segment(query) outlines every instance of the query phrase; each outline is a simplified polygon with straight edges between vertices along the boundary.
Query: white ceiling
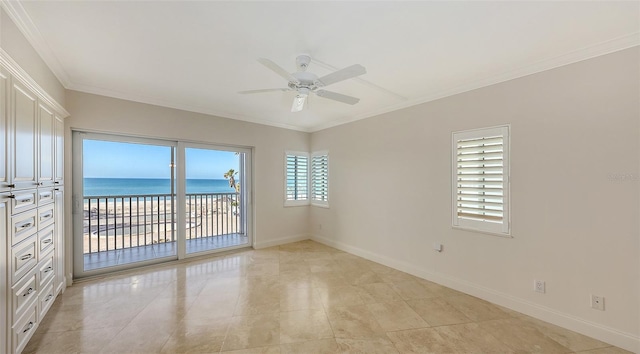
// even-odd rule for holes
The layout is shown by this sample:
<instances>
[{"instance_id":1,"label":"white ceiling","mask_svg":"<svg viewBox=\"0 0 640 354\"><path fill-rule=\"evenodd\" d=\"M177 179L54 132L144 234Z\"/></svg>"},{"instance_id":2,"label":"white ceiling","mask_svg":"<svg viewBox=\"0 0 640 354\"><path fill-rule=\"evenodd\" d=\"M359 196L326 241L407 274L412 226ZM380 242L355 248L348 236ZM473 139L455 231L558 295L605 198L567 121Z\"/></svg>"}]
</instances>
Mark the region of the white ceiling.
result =
<instances>
[{"instance_id":1,"label":"white ceiling","mask_svg":"<svg viewBox=\"0 0 640 354\"><path fill-rule=\"evenodd\" d=\"M639 2L477 2L315 2L101 1L14 1L2 4L66 88L70 89L305 131L313 131L469 90L640 44ZM365 66L368 72L360 78L328 86L329 90L361 98L361 102L352 106L312 96L307 109L298 113L290 113L293 92L238 95L241 90L286 87L286 81L259 64L257 58L268 58L291 71L295 71L295 57L300 53L309 53L314 60L308 70L320 76L355 63Z\"/></svg>"}]
</instances>

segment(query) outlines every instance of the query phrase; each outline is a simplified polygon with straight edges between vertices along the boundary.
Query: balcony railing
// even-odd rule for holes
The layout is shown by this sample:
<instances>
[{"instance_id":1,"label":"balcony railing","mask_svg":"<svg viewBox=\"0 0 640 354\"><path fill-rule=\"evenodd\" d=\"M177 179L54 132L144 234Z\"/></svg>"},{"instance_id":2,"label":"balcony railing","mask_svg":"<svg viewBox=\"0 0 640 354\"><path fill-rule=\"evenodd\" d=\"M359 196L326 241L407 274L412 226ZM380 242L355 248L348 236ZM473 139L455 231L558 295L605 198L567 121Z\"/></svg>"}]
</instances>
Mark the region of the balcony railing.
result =
<instances>
[{"instance_id":1,"label":"balcony railing","mask_svg":"<svg viewBox=\"0 0 640 354\"><path fill-rule=\"evenodd\" d=\"M177 238L176 229L176 197L169 194L151 195L90 196L84 198L84 254L88 254L162 243L175 242ZM204 193L202 194L186 194L186 240L234 234L243 234L239 205L240 197L237 193Z\"/></svg>"}]
</instances>

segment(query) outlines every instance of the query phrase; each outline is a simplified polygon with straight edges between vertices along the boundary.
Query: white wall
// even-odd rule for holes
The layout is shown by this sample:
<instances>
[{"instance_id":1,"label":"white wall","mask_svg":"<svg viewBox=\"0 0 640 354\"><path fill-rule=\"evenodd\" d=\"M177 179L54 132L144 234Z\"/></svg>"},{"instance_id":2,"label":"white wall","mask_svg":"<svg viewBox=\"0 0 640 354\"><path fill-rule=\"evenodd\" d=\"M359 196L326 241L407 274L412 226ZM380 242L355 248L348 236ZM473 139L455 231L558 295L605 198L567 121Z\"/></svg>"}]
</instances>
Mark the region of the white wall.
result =
<instances>
[{"instance_id":1,"label":"white wall","mask_svg":"<svg viewBox=\"0 0 640 354\"><path fill-rule=\"evenodd\" d=\"M66 121L66 161L71 161L71 130L93 131L126 135L198 142L224 145L253 147L253 178L254 188L253 192L256 247L263 247L295 240L308 238L308 207L284 208L284 151L289 149L307 151L309 142L309 134L295 131L211 116L73 91L67 91L67 109L71 115ZM72 166L67 162L65 174L65 185L71 186ZM67 236L71 235L71 219L66 220ZM71 193L67 193L67 206L71 205Z\"/></svg>"},{"instance_id":2,"label":"white wall","mask_svg":"<svg viewBox=\"0 0 640 354\"><path fill-rule=\"evenodd\" d=\"M64 107L65 102L65 89L49 68L3 9L0 6L0 47L24 70L58 103Z\"/></svg>"},{"instance_id":3,"label":"white wall","mask_svg":"<svg viewBox=\"0 0 640 354\"><path fill-rule=\"evenodd\" d=\"M639 47L630 49L537 74L314 133L311 137L312 151L328 149L330 153L330 209L310 208L310 227L315 239L436 281L515 309L627 348L639 351L640 254L639 250L640 180L640 96ZM451 229L451 132L505 124L511 124L511 167L512 239ZM606 312L590 309L590 294L605 296ZM533 279L546 280L547 294L533 293ZM432 250L433 241L445 244L441 254Z\"/></svg>"}]
</instances>

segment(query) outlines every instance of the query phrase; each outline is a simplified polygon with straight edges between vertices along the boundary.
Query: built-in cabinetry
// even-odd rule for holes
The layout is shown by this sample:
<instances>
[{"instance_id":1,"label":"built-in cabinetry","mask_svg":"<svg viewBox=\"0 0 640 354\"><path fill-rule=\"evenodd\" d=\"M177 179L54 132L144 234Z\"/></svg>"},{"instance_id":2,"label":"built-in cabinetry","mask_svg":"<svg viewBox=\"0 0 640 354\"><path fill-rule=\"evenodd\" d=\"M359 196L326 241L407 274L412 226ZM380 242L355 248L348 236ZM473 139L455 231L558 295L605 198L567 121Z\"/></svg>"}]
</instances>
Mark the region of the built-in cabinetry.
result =
<instances>
[{"instance_id":1,"label":"built-in cabinetry","mask_svg":"<svg viewBox=\"0 0 640 354\"><path fill-rule=\"evenodd\" d=\"M64 275L64 180L63 175L64 125L63 118L66 114L53 108L54 102L16 68L11 67L0 61L0 157L0 253L2 257L0 279L0 352L21 353L59 293L64 290L66 282Z\"/></svg>"}]
</instances>

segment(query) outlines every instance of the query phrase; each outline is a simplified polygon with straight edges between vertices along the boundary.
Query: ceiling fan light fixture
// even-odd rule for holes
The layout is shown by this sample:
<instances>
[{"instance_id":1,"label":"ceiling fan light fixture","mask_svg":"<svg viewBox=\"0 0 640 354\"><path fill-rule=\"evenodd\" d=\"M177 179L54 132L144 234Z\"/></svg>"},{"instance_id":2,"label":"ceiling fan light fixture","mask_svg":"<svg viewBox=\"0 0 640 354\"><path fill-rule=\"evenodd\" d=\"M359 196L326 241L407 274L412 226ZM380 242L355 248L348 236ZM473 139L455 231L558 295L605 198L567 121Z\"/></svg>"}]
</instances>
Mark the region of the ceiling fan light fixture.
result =
<instances>
[{"instance_id":1,"label":"ceiling fan light fixture","mask_svg":"<svg viewBox=\"0 0 640 354\"><path fill-rule=\"evenodd\" d=\"M302 110L303 110L306 99L309 95L306 93L298 93L295 97L293 101L293 103L291 111L294 112L298 112Z\"/></svg>"}]
</instances>

